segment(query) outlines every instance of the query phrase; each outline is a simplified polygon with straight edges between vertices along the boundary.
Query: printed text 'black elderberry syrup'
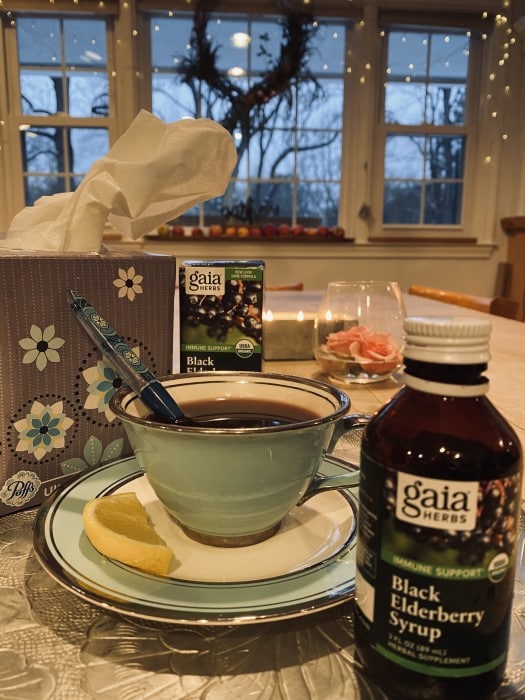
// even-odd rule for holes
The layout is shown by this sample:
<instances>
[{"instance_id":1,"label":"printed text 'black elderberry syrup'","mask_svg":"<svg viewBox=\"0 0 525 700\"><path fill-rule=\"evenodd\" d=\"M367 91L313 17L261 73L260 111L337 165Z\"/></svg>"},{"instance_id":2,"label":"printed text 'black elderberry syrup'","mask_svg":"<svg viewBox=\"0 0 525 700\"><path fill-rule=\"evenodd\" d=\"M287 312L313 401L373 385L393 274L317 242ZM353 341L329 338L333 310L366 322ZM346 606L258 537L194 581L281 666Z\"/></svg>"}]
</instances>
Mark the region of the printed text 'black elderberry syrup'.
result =
<instances>
[{"instance_id":1,"label":"printed text 'black elderberry syrup'","mask_svg":"<svg viewBox=\"0 0 525 700\"><path fill-rule=\"evenodd\" d=\"M486 397L488 383L482 373L487 369L490 321L479 317L431 318L406 318L405 387L369 422L362 440L359 497L356 590L356 654L375 682L383 683L389 698L408 700L457 700L489 698L503 681L510 628L522 470L522 448L514 431Z\"/></svg>"}]
</instances>

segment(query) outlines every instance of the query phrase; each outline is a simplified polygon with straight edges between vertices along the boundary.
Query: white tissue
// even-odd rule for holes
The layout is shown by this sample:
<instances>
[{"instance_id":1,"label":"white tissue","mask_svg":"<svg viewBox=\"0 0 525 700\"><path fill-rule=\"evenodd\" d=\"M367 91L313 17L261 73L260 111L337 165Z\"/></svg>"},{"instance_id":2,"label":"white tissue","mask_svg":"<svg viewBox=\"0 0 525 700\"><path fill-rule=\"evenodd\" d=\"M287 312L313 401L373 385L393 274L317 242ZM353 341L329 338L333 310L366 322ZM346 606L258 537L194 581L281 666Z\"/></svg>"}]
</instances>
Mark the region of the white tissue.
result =
<instances>
[{"instance_id":1,"label":"white tissue","mask_svg":"<svg viewBox=\"0 0 525 700\"><path fill-rule=\"evenodd\" d=\"M75 192L42 197L31 207L25 208L14 217L5 238L0 243L1 248L55 251L96 252L101 249L103 232L107 221L119 232L136 239L178 216L195 205L224 193L236 162L236 152L232 137L222 126L208 119L187 119L167 124L143 109L105 157L94 162Z\"/></svg>"}]
</instances>

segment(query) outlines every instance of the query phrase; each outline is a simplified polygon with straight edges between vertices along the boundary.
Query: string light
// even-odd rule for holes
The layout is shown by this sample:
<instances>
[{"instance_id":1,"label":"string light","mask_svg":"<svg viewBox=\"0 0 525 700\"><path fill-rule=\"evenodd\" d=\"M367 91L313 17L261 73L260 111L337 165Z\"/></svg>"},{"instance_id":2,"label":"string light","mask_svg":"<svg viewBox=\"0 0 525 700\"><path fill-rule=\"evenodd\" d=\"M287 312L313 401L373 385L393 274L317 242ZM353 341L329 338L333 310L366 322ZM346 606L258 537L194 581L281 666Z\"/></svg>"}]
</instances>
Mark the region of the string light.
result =
<instances>
[{"instance_id":1,"label":"string light","mask_svg":"<svg viewBox=\"0 0 525 700\"><path fill-rule=\"evenodd\" d=\"M493 121L503 118L503 112L499 100L511 96L511 89L506 76L506 70L512 59L512 49L517 46L517 41L510 19L510 10L513 0L500 0L500 10L493 16L494 32L492 38L495 53L491 64L497 68L491 71L487 77L490 87L486 92L486 103L490 106L488 113ZM359 84L366 84L366 75L373 70L372 64L368 61L359 70L360 75ZM408 63L407 74L404 79L406 83L410 83L417 69L415 63ZM487 9L480 12L482 20L489 22L492 13ZM120 6L122 10L129 11L131 3L127 0L120 0ZM14 28L15 20L11 12L5 12L7 19ZM356 29L364 29L365 23L363 18L356 23ZM442 41L448 45L451 41L451 35L445 34ZM481 34L481 39L486 42L490 35L487 30ZM167 17L175 17L175 11L171 9L167 11ZM379 38L385 38L386 34L384 29L379 29ZM450 68L450 60L443 60L443 68ZM503 141L509 141L509 134L499 134ZM469 51L467 47L462 51L466 59L470 56ZM139 34L138 29L132 29L132 37L136 38ZM99 8L105 8L105 0L99 0L98 4ZM401 43L407 44L408 39L406 34L401 37ZM75 7L81 5L80 0L70 0ZM353 69L350 64L345 69L347 74L351 74ZM313 0L303 0L303 5L311 5ZM56 6L56 0L47 0L51 6ZM324 71L329 70L328 63L321 66ZM187 6L194 4L192 0L185 0ZM160 27L156 24L154 31L159 33ZM428 45L428 40L422 39L422 45ZM50 61L57 63L57 57L51 57ZM465 34L469 39L472 33L468 30ZM337 31L332 34L334 39L338 38ZM0 0L0 8L4 6L4 0ZM391 75L391 69L387 68L387 75ZM118 38L117 45L122 45L122 41ZM221 24L221 19L217 18L217 24ZM349 4L354 0L348 0Z\"/></svg>"},{"instance_id":2,"label":"string light","mask_svg":"<svg viewBox=\"0 0 525 700\"><path fill-rule=\"evenodd\" d=\"M504 118L504 111L500 100L510 96L512 91L505 77L505 71L509 65L512 58L511 50L516 44L516 38L513 34L513 30L509 23L509 18L507 12L511 5L511 0L501 0L501 11L494 16L494 30L493 43L494 47L493 64L499 67L499 72L491 71L487 77L491 88L486 96L487 104L492 103L489 108L489 115L496 124ZM492 142L493 146L500 142L507 142L511 140L509 134L503 130L498 136L497 132ZM492 158L488 153L485 157L485 164L491 164ZM483 12L482 17L487 18L489 12Z\"/></svg>"}]
</instances>

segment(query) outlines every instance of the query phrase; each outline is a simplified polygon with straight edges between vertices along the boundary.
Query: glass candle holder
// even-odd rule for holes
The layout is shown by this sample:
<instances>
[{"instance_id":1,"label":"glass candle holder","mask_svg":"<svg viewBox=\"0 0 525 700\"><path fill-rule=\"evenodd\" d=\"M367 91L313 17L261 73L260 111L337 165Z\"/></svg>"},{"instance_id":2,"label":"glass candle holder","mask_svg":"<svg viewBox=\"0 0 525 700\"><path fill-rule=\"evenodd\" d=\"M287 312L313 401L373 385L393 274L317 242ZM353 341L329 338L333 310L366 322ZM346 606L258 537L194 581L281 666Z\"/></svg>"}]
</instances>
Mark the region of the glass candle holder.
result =
<instances>
[{"instance_id":1,"label":"glass candle holder","mask_svg":"<svg viewBox=\"0 0 525 700\"><path fill-rule=\"evenodd\" d=\"M369 281L337 281L329 283L317 314L314 327L313 353L321 368L331 377L343 383L363 383L385 381L401 368L404 342L403 323L406 313L401 292L397 282Z\"/></svg>"}]
</instances>

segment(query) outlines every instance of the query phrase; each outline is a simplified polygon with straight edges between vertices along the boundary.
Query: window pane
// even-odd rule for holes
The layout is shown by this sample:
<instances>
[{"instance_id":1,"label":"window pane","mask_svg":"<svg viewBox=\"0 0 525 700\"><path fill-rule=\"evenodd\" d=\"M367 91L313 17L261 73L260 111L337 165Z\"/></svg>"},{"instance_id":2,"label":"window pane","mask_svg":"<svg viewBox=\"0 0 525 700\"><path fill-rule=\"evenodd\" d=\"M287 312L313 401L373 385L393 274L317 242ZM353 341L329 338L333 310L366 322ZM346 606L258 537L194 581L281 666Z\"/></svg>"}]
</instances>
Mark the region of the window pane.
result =
<instances>
[{"instance_id":1,"label":"window pane","mask_svg":"<svg viewBox=\"0 0 525 700\"><path fill-rule=\"evenodd\" d=\"M444 136L432 136L428 140L426 159L426 177L433 179L461 179L463 176L465 139L461 137Z\"/></svg>"},{"instance_id":2,"label":"window pane","mask_svg":"<svg viewBox=\"0 0 525 700\"><path fill-rule=\"evenodd\" d=\"M292 178L294 170L294 134L291 130L285 131L277 130L273 131L265 130L253 136L250 142L250 176L254 178L272 178L281 177Z\"/></svg>"},{"instance_id":3,"label":"window pane","mask_svg":"<svg viewBox=\"0 0 525 700\"><path fill-rule=\"evenodd\" d=\"M40 197L63 192L65 188L65 181L62 177L46 175L48 176L29 176L24 178L25 198L25 202L26 206L32 206Z\"/></svg>"},{"instance_id":4,"label":"window pane","mask_svg":"<svg viewBox=\"0 0 525 700\"><path fill-rule=\"evenodd\" d=\"M226 72L234 68L242 69L246 74L248 70L248 49L250 45L249 39L250 37L249 28L247 20L216 18L208 23L208 32L213 41L221 48L217 53L217 70Z\"/></svg>"},{"instance_id":5,"label":"window pane","mask_svg":"<svg viewBox=\"0 0 525 700\"><path fill-rule=\"evenodd\" d=\"M426 111L426 120L428 124L439 125L463 125L465 117L465 95L466 91L465 86L460 86L448 84L429 84Z\"/></svg>"},{"instance_id":6,"label":"window pane","mask_svg":"<svg viewBox=\"0 0 525 700\"><path fill-rule=\"evenodd\" d=\"M344 69L345 41L345 26L342 24L325 23L324 21L320 21L313 40L314 50L308 64L308 69L313 73L317 75L328 74L341 74Z\"/></svg>"},{"instance_id":7,"label":"window pane","mask_svg":"<svg viewBox=\"0 0 525 700\"><path fill-rule=\"evenodd\" d=\"M425 79L427 72L428 44L428 32L408 31L390 31L388 37L388 45L387 70L388 80L400 80L405 81L407 77L413 78L417 77Z\"/></svg>"},{"instance_id":8,"label":"window pane","mask_svg":"<svg viewBox=\"0 0 525 700\"><path fill-rule=\"evenodd\" d=\"M420 221L420 205L422 188L420 184L412 182L402 182L391 181L385 182L383 220L384 224L418 224Z\"/></svg>"},{"instance_id":9,"label":"window pane","mask_svg":"<svg viewBox=\"0 0 525 700\"><path fill-rule=\"evenodd\" d=\"M424 173L424 147L425 139L423 136L411 135L388 135L386 142L384 175L386 179L395 178L422 178Z\"/></svg>"},{"instance_id":10,"label":"window pane","mask_svg":"<svg viewBox=\"0 0 525 700\"><path fill-rule=\"evenodd\" d=\"M269 183L259 182L251 184L250 193L253 200L253 206L257 216L257 220L260 222L268 218L275 218L287 222L291 220L293 209L293 192L291 183Z\"/></svg>"},{"instance_id":11,"label":"window pane","mask_svg":"<svg viewBox=\"0 0 525 700\"><path fill-rule=\"evenodd\" d=\"M151 60L154 71L160 68L169 69L175 68L179 65L181 57L186 55L189 47L188 42L192 25L192 21L190 17L178 16L176 21L158 17L152 19L150 27L151 41Z\"/></svg>"},{"instance_id":12,"label":"window pane","mask_svg":"<svg viewBox=\"0 0 525 700\"><path fill-rule=\"evenodd\" d=\"M175 75L155 74L152 77L152 107L153 113L166 122L177 121L185 116L195 117L197 115L194 96L189 86L180 83Z\"/></svg>"},{"instance_id":13,"label":"window pane","mask_svg":"<svg viewBox=\"0 0 525 700\"><path fill-rule=\"evenodd\" d=\"M467 77L470 40L464 33L458 34L450 32L442 33L437 32L432 34L430 38L429 75L432 80L436 81L450 80L454 78L460 82L465 82Z\"/></svg>"},{"instance_id":14,"label":"window pane","mask_svg":"<svg viewBox=\"0 0 525 700\"><path fill-rule=\"evenodd\" d=\"M109 132L105 129L81 128L73 128L69 130L71 142L72 161L71 166L71 171L73 172L85 174L94 162L106 155L109 149Z\"/></svg>"},{"instance_id":15,"label":"window pane","mask_svg":"<svg viewBox=\"0 0 525 700\"><path fill-rule=\"evenodd\" d=\"M33 126L21 132L23 161L23 169L27 172L53 172L64 170L62 156L62 136L61 131L54 128L37 127Z\"/></svg>"},{"instance_id":16,"label":"window pane","mask_svg":"<svg viewBox=\"0 0 525 700\"><path fill-rule=\"evenodd\" d=\"M40 73L28 70L20 70L20 84L22 100L22 110L23 114L29 114L48 115L55 114L58 110L58 104L62 105L63 110L64 99L62 85L62 78L61 74L56 72Z\"/></svg>"},{"instance_id":17,"label":"window pane","mask_svg":"<svg viewBox=\"0 0 525 700\"><path fill-rule=\"evenodd\" d=\"M78 74L68 73L67 77L69 93L69 112L71 116L78 117L98 117L108 116L109 112L109 85L105 75L91 74L86 73Z\"/></svg>"},{"instance_id":18,"label":"window pane","mask_svg":"<svg viewBox=\"0 0 525 700\"><path fill-rule=\"evenodd\" d=\"M327 131L321 132L314 132L308 131L298 132L297 167L297 174L300 180L339 180L341 169L340 159L341 155L341 133Z\"/></svg>"},{"instance_id":19,"label":"window pane","mask_svg":"<svg viewBox=\"0 0 525 700\"><path fill-rule=\"evenodd\" d=\"M254 125L262 125L267 128L288 128L295 123L296 101L295 90L290 94L285 94L274 97L268 104L264 104L256 111L252 112Z\"/></svg>"},{"instance_id":20,"label":"window pane","mask_svg":"<svg viewBox=\"0 0 525 700\"><path fill-rule=\"evenodd\" d=\"M197 110L197 116L209 118L221 123L227 118L231 110L232 103L230 98L220 95L206 84L203 82L198 85L197 93L199 102ZM240 79L232 79L232 85L236 87L242 93L246 93L248 84L246 78ZM238 121L234 116L232 123L232 130L237 125ZM235 98L235 91L231 93Z\"/></svg>"},{"instance_id":21,"label":"window pane","mask_svg":"<svg viewBox=\"0 0 525 700\"><path fill-rule=\"evenodd\" d=\"M225 202L225 197L220 197L209 200L204 203L204 209L207 215L213 215L216 219L220 219L221 215L221 211L223 207L227 207L231 206L230 200L228 198ZM190 211L198 217L199 207L197 206ZM234 197L232 201L236 201Z\"/></svg>"},{"instance_id":22,"label":"window pane","mask_svg":"<svg viewBox=\"0 0 525 700\"><path fill-rule=\"evenodd\" d=\"M425 198L425 204L424 223L433 225L444 224L454 225L460 223L461 219L462 191L462 187L461 183L431 183L426 187Z\"/></svg>"},{"instance_id":23,"label":"window pane","mask_svg":"<svg viewBox=\"0 0 525 700\"><path fill-rule=\"evenodd\" d=\"M107 67L106 37L105 21L101 20L88 20L84 19L65 19L63 25L65 62L69 68L76 67L89 67L96 66L100 69Z\"/></svg>"},{"instance_id":24,"label":"window pane","mask_svg":"<svg viewBox=\"0 0 525 700\"><path fill-rule=\"evenodd\" d=\"M242 179L248 179L250 157L249 150L241 147L240 144L242 137L241 132L236 130L233 134L234 140L237 147L237 162L233 172L233 176Z\"/></svg>"},{"instance_id":25,"label":"window pane","mask_svg":"<svg viewBox=\"0 0 525 700\"><path fill-rule=\"evenodd\" d=\"M183 223L183 225L193 226L198 225L199 221L199 212L200 210L198 204L187 211L177 219ZM208 201L204 206L210 207L211 205Z\"/></svg>"},{"instance_id":26,"label":"window pane","mask_svg":"<svg viewBox=\"0 0 525 700\"><path fill-rule=\"evenodd\" d=\"M340 189L339 182L312 182L310 183L301 183L298 188L298 209L301 213L300 221L306 226L316 227L323 225L330 227L337 224Z\"/></svg>"},{"instance_id":27,"label":"window pane","mask_svg":"<svg viewBox=\"0 0 525 700\"><path fill-rule=\"evenodd\" d=\"M61 42L60 19L37 17L32 18L18 17L16 22L19 58L20 65L47 66L56 66L57 61L61 64Z\"/></svg>"},{"instance_id":28,"label":"window pane","mask_svg":"<svg viewBox=\"0 0 525 700\"><path fill-rule=\"evenodd\" d=\"M384 117L385 123L393 123L407 125L419 125L424 122L425 108L425 98L426 90L424 85L413 83L404 83L390 82L386 84L385 93L385 113Z\"/></svg>"},{"instance_id":29,"label":"window pane","mask_svg":"<svg viewBox=\"0 0 525 700\"><path fill-rule=\"evenodd\" d=\"M274 20L253 20L252 25L251 60L251 68L254 73L259 73L266 70L275 60L279 53L282 37L282 32L281 25Z\"/></svg>"},{"instance_id":30,"label":"window pane","mask_svg":"<svg viewBox=\"0 0 525 700\"><path fill-rule=\"evenodd\" d=\"M310 83L302 83L299 89L299 96L297 122L299 127L341 129L343 117L343 85L341 80L324 79L320 78L318 90Z\"/></svg>"}]
</instances>

